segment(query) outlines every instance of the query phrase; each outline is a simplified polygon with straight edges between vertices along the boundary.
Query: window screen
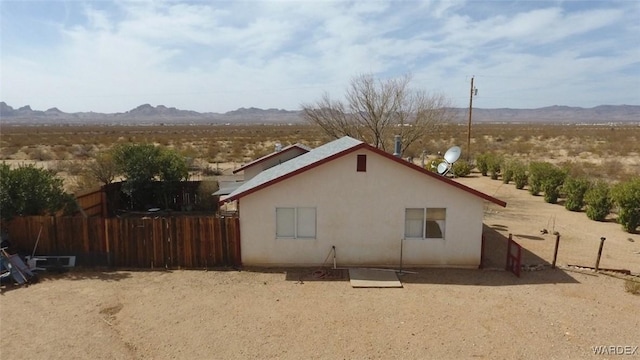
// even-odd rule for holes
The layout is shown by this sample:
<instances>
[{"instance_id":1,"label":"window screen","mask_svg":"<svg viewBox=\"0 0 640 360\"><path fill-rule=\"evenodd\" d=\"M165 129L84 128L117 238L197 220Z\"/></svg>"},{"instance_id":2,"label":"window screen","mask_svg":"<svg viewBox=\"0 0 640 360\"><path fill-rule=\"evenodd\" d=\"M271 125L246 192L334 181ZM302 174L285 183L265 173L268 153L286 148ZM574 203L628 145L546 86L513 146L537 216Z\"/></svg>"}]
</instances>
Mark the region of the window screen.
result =
<instances>
[{"instance_id":1,"label":"window screen","mask_svg":"<svg viewBox=\"0 0 640 360\"><path fill-rule=\"evenodd\" d=\"M296 237L301 238L316 238L316 209L309 207L305 207L303 208L297 208L297 232Z\"/></svg>"},{"instance_id":2,"label":"window screen","mask_svg":"<svg viewBox=\"0 0 640 360\"><path fill-rule=\"evenodd\" d=\"M424 232L423 233L424 225L424 209L420 208L406 208L405 211L405 238L423 238Z\"/></svg>"},{"instance_id":3,"label":"window screen","mask_svg":"<svg viewBox=\"0 0 640 360\"><path fill-rule=\"evenodd\" d=\"M295 208L276 208L276 236L279 238L295 238Z\"/></svg>"},{"instance_id":4,"label":"window screen","mask_svg":"<svg viewBox=\"0 0 640 360\"><path fill-rule=\"evenodd\" d=\"M279 208L276 208L276 238L316 238L316 208L310 207L301 207L297 208L293 207L283 207Z\"/></svg>"},{"instance_id":5,"label":"window screen","mask_svg":"<svg viewBox=\"0 0 640 360\"><path fill-rule=\"evenodd\" d=\"M445 235L446 208L426 208L426 238L440 238L444 239Z\"/></svg>"}]
</instances>

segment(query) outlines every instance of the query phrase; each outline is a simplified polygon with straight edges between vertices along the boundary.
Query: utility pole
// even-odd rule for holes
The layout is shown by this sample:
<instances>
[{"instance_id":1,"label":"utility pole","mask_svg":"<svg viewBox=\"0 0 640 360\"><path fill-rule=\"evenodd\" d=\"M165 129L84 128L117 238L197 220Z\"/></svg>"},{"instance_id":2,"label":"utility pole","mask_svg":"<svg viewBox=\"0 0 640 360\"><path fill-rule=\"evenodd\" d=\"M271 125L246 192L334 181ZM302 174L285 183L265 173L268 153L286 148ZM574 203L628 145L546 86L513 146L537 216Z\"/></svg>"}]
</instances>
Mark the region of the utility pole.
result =
<instances>
[{"instance_id":1,"label":"utility pole","mask_svg":"<svg viewBox=\"0 0 640 360\"><path fill-rule=\"evenodd\" d=\"M467 150L467 159L470 160L471 156L470 146L471 136L471 132L472 112L473 96L478 94L477 93L477 89L474 89L474 76L471 77L470 94L469 114L468 125L468 129Z\"/></svg>"}]
</instances>

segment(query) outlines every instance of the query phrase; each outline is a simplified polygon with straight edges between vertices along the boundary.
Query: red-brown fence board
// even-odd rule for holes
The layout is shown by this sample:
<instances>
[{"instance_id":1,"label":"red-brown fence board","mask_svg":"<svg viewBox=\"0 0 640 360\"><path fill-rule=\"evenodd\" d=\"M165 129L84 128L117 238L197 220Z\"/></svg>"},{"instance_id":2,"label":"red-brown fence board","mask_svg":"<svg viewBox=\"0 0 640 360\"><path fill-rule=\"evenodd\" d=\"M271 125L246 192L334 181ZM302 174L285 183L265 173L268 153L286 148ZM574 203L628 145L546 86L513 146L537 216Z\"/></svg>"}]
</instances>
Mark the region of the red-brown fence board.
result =
<instances>
[{"instance_id":1,"label":"red-brown fence board","mask_svg":"<svg viewBox=\"0 0 640 360\"><path fill-rule=\"evenodd\" d=\"M127 268L204 268L212 266L240 265L239 241L237 229L239 228L238 218L220 218L212 216L191 216L146 218L58 217L39 216L35 217L18 217L9 222L8 229L12 246L26 255L30 255L34 247L40 228L42 228L35 255L76 255L76 264L82 266L101 266L108 265Z\"/></svg>"},{"instance_id":2,"label":"red-brown fence board","mask_svg":"<svg viewBox=\"0 0 640 360\"><path fill-rule=\"evenodd\" d=\"M521 267L522 247L516 242L512 238L512 234L509 235L507 246L507 253L506 270L512 272L518 277L520 277Z\"/></svg>"},{"instance_id":3,"label":"red-brown fence board","mask_svg":"<svg viewBox=\"0 0 640 360\"><path fill-rule=\"evenodd\" d=\"M84 212L88 216L103 216L103 208L104 196L102 187L77 194L76 195L76 201L78 205Z\"/></svg>"}]
</instances>

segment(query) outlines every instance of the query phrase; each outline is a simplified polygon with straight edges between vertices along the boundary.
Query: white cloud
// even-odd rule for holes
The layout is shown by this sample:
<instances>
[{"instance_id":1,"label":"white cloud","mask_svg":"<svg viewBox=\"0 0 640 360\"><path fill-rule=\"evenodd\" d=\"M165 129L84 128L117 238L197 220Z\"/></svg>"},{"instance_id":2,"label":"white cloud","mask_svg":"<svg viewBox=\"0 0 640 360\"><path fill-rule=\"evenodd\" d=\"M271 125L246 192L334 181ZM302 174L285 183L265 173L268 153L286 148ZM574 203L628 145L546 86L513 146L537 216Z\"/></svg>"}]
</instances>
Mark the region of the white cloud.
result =
<instances>
[{"instance_id":1,"label":"white cloud","mask_svg":"<svg viewBox=\"0 0 640 360\"><path fill-rule=\"evenodd\" d=\"M476 74L484 89L478 103L486 107L537 107L554 103L578 106L594 106L600 103L640 102L637 90L640 81L637 40L640 28L634 19L640 13L638 5L626 3L584 3L578 11L562 3L482 2L483 11L476 11L477 2L449 1L400 2L388 1L358 2L331 1L214 2L122 2L73 4L67 14L82 14L82 18L69 18L53 27L51 20L45 21L49 29L57 29L59 42L20 44L20 38L10 37L12 53L2 52L1 99L14 106L30 104L35 108L59 107L66 111L125 111L143 103L161 104L200 111L227 111L243 106L274 107L294 109L301 103L316 100L325 90L340 98L353 75L369 72L388 77L413 72L414 86L444 92L460 106L467 106L469 76ZM592 95L587 99L578 95L581 91Z\"/></svg>"}]
</instances>

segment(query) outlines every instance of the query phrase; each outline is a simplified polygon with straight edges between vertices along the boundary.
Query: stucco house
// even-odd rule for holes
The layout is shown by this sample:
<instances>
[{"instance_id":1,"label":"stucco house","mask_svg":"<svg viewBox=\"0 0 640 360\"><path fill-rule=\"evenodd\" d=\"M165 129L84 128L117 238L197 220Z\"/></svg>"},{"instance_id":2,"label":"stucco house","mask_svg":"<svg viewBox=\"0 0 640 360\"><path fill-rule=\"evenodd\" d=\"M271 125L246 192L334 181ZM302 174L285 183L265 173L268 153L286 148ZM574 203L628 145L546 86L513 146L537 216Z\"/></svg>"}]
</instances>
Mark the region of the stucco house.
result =
<instances>
[{"instance_id":1,"label":"stucco house","mask_svg":"<svg viewBox=\"0 0 640 360\"><path fill-rule=\"evenodd\" d=\"M376 266L395 267L399 266L478 267L481 261L484 202L489 202L504 207L505 202L422 168L350 137L342 137L263 171L246 181L228 196L224 201L237 201L240 221L242 263L246 266L322 266L334 250L338 266Z\"/></svg>"}]
</instances>

